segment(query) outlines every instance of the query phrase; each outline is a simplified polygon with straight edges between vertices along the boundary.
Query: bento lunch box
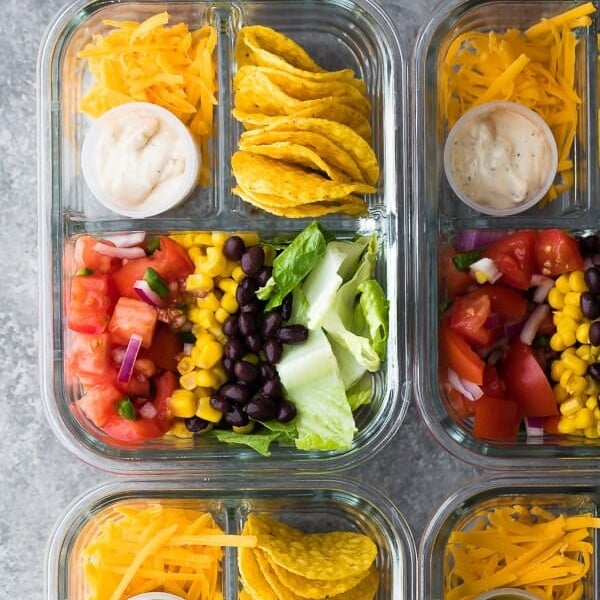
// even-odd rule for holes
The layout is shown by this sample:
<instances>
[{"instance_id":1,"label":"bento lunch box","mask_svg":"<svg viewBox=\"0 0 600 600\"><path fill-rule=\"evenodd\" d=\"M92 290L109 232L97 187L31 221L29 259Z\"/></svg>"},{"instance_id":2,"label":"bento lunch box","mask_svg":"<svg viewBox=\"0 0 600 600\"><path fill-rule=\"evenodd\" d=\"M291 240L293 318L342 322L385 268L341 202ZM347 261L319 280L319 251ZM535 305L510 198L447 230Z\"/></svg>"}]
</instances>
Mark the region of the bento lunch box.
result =
<instances>
[{"instance_id":1,"label":"bento lunch box","mask_svg":"<svg viewBox=\"0 0 600 600\"><path fill-rule=\"evenodd\" d=\"M81 556L90 536L102 526L107 513L116 508L158 503L176 509L186 508L208 513L226 534L239 534L248 515L254 513L265 515L307 532L347 531L367 534L377 546L375 565L380 578L376 599L416 599L416 554L412 536L402 516L389 500L378 492L348 480L334 479L327 481L298 477L282 486L281 481L267 476L263 480L250 482L241 477L218 477L211 481L193 481L188 478L165 478L160 481L132 479L105 484L87 492L72 503L60 518L47 548L47 573L45 599L52 600L67 598L75 600L85 597L86 583ZM238 599L240 587L236 548L225 548L218 590L229 600Z\"/></svg>"},{"instance_id":2,"label":"bento lunch box","mask_svg":"<svg viewBox=\"0 0 600 600\"><path fill-rule=\"evenodd\" d=\"M355 2L282 1L252 2L106 2L84 0L67 6L49 27L39 52L39 226L41 313L41 376L44 405L50 424L62 443L81 459L106 470L132 473L180 470L220 473L238 470L241 460L246 470L277 471L292 469L320 472L348 468L373 455L396 433L407 411L411 382L407 365L409 312L406 292L410 279L410 210L406 182L406 73L400 40L388 16L370 0ZM382 169L376 193L368 197L369 211L366 217L330 215L318 220L341 240L375 233L380 241L376 275L389 301L389 335L385 362L374 378L372 401L355 414L357 430L351 449L341 452L302 452L293 447L273 447L268 459L243 446L221 444L215 440L162 438L142 443L112 444L75 416L72 407L80 392L64 365L69 352L65 310L73 267L72 253L76 240L83 235L104 235L142 230L150 234L225 231L256 231L265 240L298 233L306 227L310 220L281 218L255 209L232 194L233 180L230 161L242 129L232 116L232 78L235 71L234 46L239 28L252 23L272 27L293 38L328 69L351 68L365 81L372 108L373 145ZM211 23L219 34L215 52L218 89L213 123L214 131L208 145L211 182L196 189L184 203L156 216L130 219L111 212L94 198L84 180L80 166L80 151L91 120L77 109L90 78L76 54L98 34L106 31L104 20L142 20L161 11L168 11L172 23L183 21L191 28Z\"/></svg>"},{"instance_id":3,"label":"bento lunch box","mask_svg":"<svg viewBox=\"0 0 600 600\"><path fill-rule=\"evenodd\" d=\"M513 438L496 441L474 436L472 417L450 416L448 391L443 384L439 369L440 353L438 341L442 323L441 315L448 305L442 282L444 258L464 231L475 232L476 236L524 230L545 230L560 229L577 236L595 232L598 218L598 149L597 84L598 64L597 13L589 14L590 23L573 29L575 36L573 74L573 89L578 99L577 122L568 156L564 157L573 170L571 184L558 191L556 198L511 216L492 216L466 206L452 191L444 174L443 151L449 128L443 107L450 104L450 92L445 88L444 69L450 69L447 54L455 50L470 32L477 32L482 40L492 32L502 35L505 31L522 32L554 16L586 4L578 2L560 2L462 1L439 4L420 32L415 48L412 74L415 102L414 108L412 190L416 210L414 263L416 272L423 274L415 293L415 305L420 316L415 322L415 387L417 404L427 426L439 443L454 455L477 466L511 470L549 468L585 469L594 467L600 454L598 440L581 436L545 432L542 436L527 436L524 426Z\"/></svg>"}]
</instances>

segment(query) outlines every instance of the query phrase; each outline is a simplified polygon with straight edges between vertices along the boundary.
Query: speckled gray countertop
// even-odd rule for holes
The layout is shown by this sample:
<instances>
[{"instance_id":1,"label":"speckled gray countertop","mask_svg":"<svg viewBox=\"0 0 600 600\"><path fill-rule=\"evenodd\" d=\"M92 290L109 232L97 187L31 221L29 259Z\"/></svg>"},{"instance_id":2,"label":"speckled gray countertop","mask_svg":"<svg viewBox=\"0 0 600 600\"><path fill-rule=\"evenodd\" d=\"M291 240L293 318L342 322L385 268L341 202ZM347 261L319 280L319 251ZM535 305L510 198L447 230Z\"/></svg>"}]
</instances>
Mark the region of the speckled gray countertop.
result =
<instances>
[{"instance_id":1,"label":"speckled gray countertop","mask_svg":"<svg viewBox=\"0 0 600 600\"><path fill-rule=\"evenodd\" d=\"M71 500L92 486L116 477L88 466L66 451L51 432L42 411L38 378L38 331L36 171L36 54L45 29L62 5L64 0L1 0L0 39L0 112L2 124L0 131L0 254L2 281L0 289L0 429L3 434L0 439L0 598L7 600L30 600L42 597L44 582L44 551L56 521ZM478 476L478 470L449 455L428 433L413 404L401 429L389 445L372 459L345 475L374 485L389 495L400 509L418 541L429 517L449 494ZM434 4L433 0L384 0L384 4L404 38L404 49L407 62L418 30Z\"/></svg>"}]
</instances>

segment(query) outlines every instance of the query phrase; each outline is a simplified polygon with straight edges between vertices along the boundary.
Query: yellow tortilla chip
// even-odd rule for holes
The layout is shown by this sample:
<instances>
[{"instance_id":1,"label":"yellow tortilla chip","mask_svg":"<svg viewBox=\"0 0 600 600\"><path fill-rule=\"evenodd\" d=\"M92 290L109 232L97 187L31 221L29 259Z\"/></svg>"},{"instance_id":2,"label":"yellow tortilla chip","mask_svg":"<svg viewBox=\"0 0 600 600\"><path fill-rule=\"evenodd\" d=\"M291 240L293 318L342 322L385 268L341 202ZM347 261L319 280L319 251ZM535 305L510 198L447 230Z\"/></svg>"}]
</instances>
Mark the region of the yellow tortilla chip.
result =
<instances>
[{"instance_id":1,"label":"yellow tortilla chip","mask_svg":"<svg viewBox=\"0 0 600 600\"><path fill-rule=\"evenodd\" d=\"M254 550L250 548L239 548L238 553L238 567L240 574L240 579L246 593L254 600L279 600L277 596L273 591L264 577L258 564Z\"/></svg>"}]
</instances>

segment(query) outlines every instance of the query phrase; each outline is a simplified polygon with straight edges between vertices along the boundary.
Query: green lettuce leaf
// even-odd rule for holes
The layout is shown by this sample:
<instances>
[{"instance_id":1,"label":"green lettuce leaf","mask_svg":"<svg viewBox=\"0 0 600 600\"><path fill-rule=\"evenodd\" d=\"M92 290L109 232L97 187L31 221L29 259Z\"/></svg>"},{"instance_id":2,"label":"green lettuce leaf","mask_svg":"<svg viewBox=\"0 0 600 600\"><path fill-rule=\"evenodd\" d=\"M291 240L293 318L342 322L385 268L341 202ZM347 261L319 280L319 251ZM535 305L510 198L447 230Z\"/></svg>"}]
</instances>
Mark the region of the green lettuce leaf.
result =
<instances>
[{"instance_id":1,"label":"green lettuce leaf","mask_svg":"<svg viewBox=\"0 0 600 600\"><path fill-rule=\"evenodd\" d=\"M360 319L364 320L369 338L372 346L382 360L385 358L385 353L387 344L388 332L389 303L381 286L376 280L371 279L364 282L357 287L360 293L358 309L361 314Z\"/></svg>"},{"instance_id":2,"label":"green lettuce leaf","mask_svg":"<svg viewBox=\"0 0 600 600\"><path fill-rule=\"evenodd\" d=\"M352 386L346 391L348 402L353 412L357 410L360 406L368 404L371 402L373 390L373 378L369 373L365 372L363 376Z\"/></svg>"}]
</instances>

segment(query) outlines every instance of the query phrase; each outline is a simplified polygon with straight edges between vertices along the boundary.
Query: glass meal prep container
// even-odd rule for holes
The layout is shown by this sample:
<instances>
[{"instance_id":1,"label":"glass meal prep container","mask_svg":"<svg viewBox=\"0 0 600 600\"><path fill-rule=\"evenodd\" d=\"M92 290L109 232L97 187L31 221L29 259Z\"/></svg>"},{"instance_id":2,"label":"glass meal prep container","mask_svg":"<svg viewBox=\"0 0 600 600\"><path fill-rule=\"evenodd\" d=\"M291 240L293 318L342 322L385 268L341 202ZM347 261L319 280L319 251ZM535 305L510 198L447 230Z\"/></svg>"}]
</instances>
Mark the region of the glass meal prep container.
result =
<instances>
[{"instance_id":1,"label":"glass meal prep container","mask_svg":"<svg viewBox=\"0 0 600 600\"><path fill-rule=\"evenodd\" d=\"M347 468L370 456L390 439L403 421L407 408L410 383L407 371L406 290L409 279L409 211L405 182L405 77L402 50L398 36L388 17L375 3L359 2L104 2L76 2L62 10L48 30L39 52L39 214L41 309L41 377L45 409L52 427L65 446L85 461L112 471L151 471L186 468L220 472L238 470L240 459L247 469L276 470L295 468L318 471ZM389 332L385 362L374 378L372 401L355 414L357 429L351 449L343 452L303 452L288 446L272 447L268 459L243 446L222 444L196 435L193 439L162 438L140 443L114 445L98 434L90 424L77 419L71 409L80 391L69 379L65 364L69 344L65 321L65 304L73 268L72 251L79 236L141 231L153 234L223 231L255 231L266 241L301 232L311 220L279 218L255 209L232 194L233 179L230 159L243 128L232 116L232 78L235 71L234 46L240 27L251 24L269 26L293 38L327 69L350 68L365 81L371 103L372 143L382 169L375 194L369 196L367 217L332 215L317 219L339 239L349 239L358 234L376 234L379 241L376 276L389 301ZM103 20L142 20L164 10L169 12L171 24L184 21L190 29L210 23L216 30L217 104L214 111L213 132L208 144L210 183L197 188L185 203L159 215L145 218L120 217L94 199L82 176L79 154L91 120L78 110L78 104L89 85L90 76L76 55L96 34L107 32Z\"/></svg>"},{"instance_id":2,"label":"glass meal prep container","mask_svg":"<svg viewBox=\"0 0 600 600\"><path fill-rule=\"evenodd\" d=\"M208 483L179 478L145 481L136 479L105 484L87 492L72 503L60 518L47 547L46 600L57 600L68 597L72 600L82 599L87 586L81 557L90 540L107 521L115 508L142 507L157 503L172 509L189 509L208 514L225 534L240 534L248 515L254 513L267 516L306 532L346 531L366 534L377 546L375 566L380 577L376 599L415 599L416 555L414 541L403 517L388 499L375 490L363 486L349 480L335 479L326 482L299 476L282 487L280 482L267 475L263 480L250 482L241 477L218 477ZM240 587L236 547L224 548L218 588L228 600L238 599Z\"/></svg>"},{"instance_id":3,"label":"glass meal prep container","mask_svg":"<svg viewBox=\"0 0 600 600\"><path fill-rule=\"evenodd\" d=\"M477 480L451 495L436 511L423 532L418 551L420 559L419 586L421 598L449 599L447 582L461 557L461 542L479 545L475 538L468 539L469 532L482 531L481 523L490 524L489 516L496 514L503 520L510 514L516 520L536 522L550 521L555 518L581 517L579 524L587 522L586 542L592 545L589 568L582 579L582 598L592 599L598 596L598 579L597 558L598 538L597 525L589 525L597 521L599 500L598 489L593 477L563 472L564 473L521 475L497 475ZM568 554L583 564L583 560L576 551ZM454 543L457 547L456 554L449 550ZM496 586L501 588L513 586L509 583ZM532 557L529 563L530 570L534 569ZM514 585L520 590L526 586ZM548 533L546 539L551 540L552 536ZM548 553L553 552L547 544Z\"/></svg>"},{"instance_id":4,"label":"glass meal prep container","mask_svg":"<svg viewBox=\"0 0 600 600\"><path fill-rule=\"evenodd\" d=\"M519 40L527 39L524 32L533 27L544 28L544 21L570 10L582 10L583 2L537 2L464 1L439 4L420 32L415 49L412 78L415 96L413 139L413 193L416 210L415 227L415 272L425 274L416 289L415 302L420 318L416 319L415 387L417 403L427 426L441 445L459 458L479 466L506 469L547 468L565 466L574 469L594 467L600 453L599 440L581 435L544 432L529 436L523 422L516 435L494 440L474 435L473 411L468 415L453 413L445 369L440 369L440 333L453 300L445 282L445 265L450 264L450 254L455 248L485 252L493 242L512 232L521 235L524 230L534 230L537 241L559 229L575 237L588 236L596 231L598 213L597 14L593 12L583 21L573 24L572 91L578 97L576 127L572 127L572 146L561 139L559 157L569 172L566 179L557 174L555 195L518 214L507 216L492 216L466 206L451 189L444 173L444 144L449 132L448 113L471 107L459 86L459 68L478 52L485 53L489 41L492 55L495 41L499 53L506 43L508 56L513 51L511 68L524 69L518 47L511 48L508 30ZM481 101L513 100L509 82L502 97L491 95ZM534 287L524 294L531 307L535 306ZM470 248L462 245L471 234L479 246ZM547 377L552 387L557 380L549 372L549 359ZM544 94L544 85L538 85L535 93ZM462 43L465 49L463 55L457 54ZM529 394L534 402L537 394Z\"/></svg>"}]
</instances>

